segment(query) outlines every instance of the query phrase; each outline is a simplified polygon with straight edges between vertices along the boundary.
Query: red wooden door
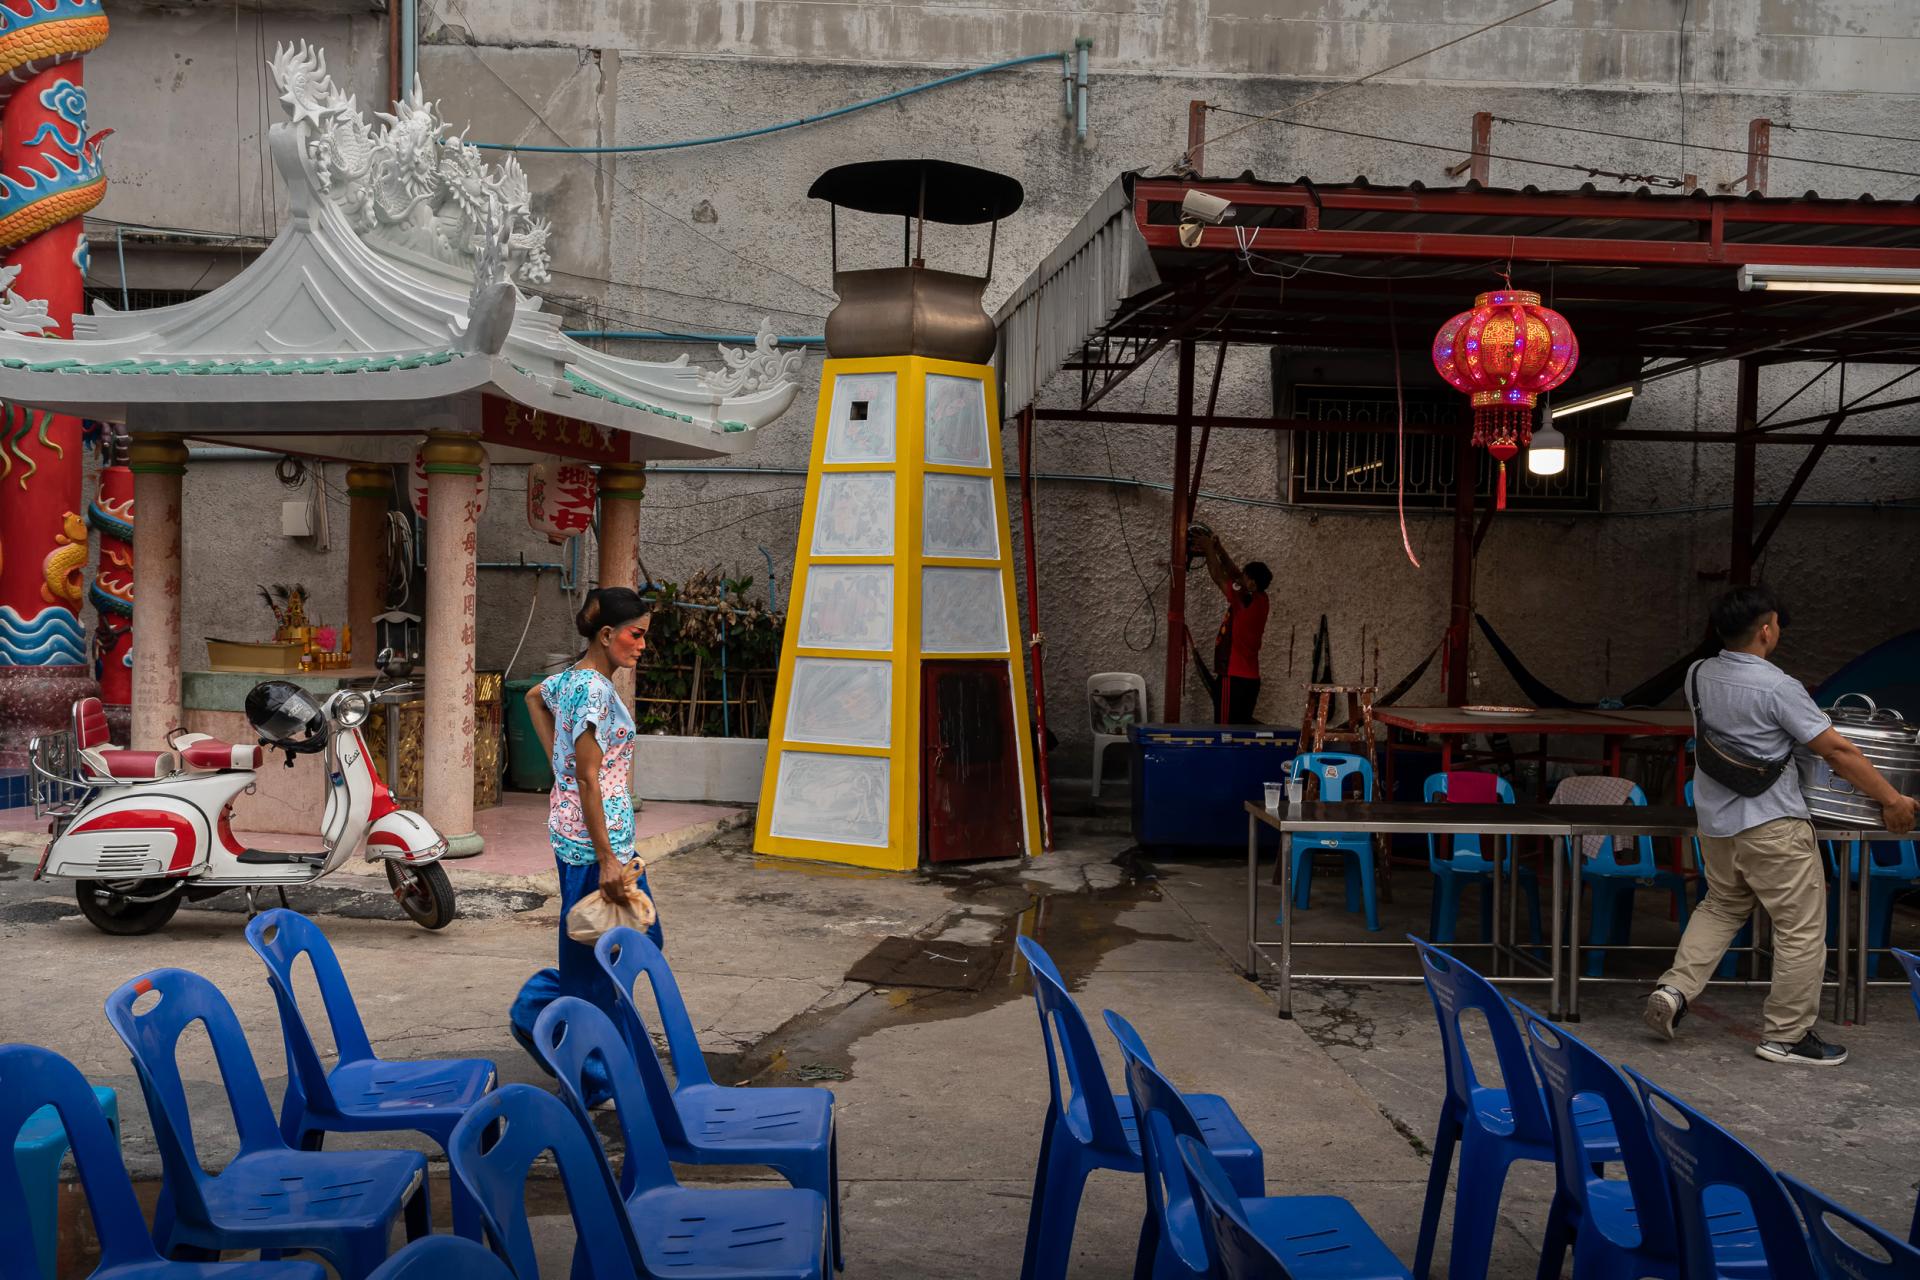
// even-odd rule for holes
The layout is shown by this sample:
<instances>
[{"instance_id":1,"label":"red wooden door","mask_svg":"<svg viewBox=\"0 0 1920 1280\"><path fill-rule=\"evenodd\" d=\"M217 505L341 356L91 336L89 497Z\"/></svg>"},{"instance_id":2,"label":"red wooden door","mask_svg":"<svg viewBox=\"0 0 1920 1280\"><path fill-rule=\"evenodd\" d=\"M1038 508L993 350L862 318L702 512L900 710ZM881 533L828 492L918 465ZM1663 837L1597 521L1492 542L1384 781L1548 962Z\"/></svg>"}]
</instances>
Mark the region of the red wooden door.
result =
<instances>
[{"instance_id":1,"label":"red wooden door","mask_svg":"<svg viewBox=\"0 0 1920 1280\"><path fill-rule=\"evenodd\" d=\"M1008 663L989 660L924 661L922 668L922 853L931 863L1018 857L1024 852L1021 786Z\"/></svg>"}]
</instances>

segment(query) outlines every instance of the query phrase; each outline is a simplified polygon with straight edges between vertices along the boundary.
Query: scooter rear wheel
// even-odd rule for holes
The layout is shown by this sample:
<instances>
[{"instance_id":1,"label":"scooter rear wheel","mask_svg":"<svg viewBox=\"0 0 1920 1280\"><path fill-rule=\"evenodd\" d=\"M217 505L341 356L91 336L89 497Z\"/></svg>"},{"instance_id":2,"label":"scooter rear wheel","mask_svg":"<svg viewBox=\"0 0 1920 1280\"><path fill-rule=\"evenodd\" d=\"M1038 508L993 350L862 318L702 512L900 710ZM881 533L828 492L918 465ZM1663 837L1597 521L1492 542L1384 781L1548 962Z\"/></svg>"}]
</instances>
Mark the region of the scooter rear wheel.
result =
<instances>
[{"instance_id":1,"label":"scooter rear wheel","mask_svg":"<svg viewBox=\"0 0 1920 1280\"><path fill-rule=\"evenodd\" d=\"M139 936L157 931L171 919L184 900L183 883L154 878L128 881L79 880L76 884L77 901L83 915L100 931L115 936ZM173 887L171 892L165 892L170 883Z\"/></svg>"},{"instance_id":2,"label":"scooter rear wheel","mask_svg":"<svg viewBox=\"0 0 1920 1280\"><path fill-rule=\"evenodd\" d=\"M407 865L389 859L385 863L386 873L396 901L408 917L425 928L436 931L452 923L457 914L457 905L453 888L444 869L436 863L420 865Z\"/></svg>"}]
</instances>

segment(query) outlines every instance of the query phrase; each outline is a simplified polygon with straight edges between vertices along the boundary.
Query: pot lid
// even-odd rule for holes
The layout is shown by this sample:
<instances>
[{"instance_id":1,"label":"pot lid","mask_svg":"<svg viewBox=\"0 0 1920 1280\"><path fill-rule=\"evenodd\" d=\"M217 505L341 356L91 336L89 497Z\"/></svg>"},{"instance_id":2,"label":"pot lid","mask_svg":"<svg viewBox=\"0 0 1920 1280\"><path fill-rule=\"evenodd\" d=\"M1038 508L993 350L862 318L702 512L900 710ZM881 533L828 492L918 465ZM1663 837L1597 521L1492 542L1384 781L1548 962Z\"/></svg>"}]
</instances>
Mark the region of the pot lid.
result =
<instances>
[{"instance_id":1,"label":"pot lid","mask_svg":"<svg viewBox=\"0 0 1920 1280\"><path fill-rule=\"evenodd\" d=\"M1880 707L1865 693L1848 693L1840 696L1827 710L1830 720L1849 738L1891 743L1913 743L1920 740L1920 727L1906 721L1898 710ZM1847 705L1847 699L1857 699L1866 705Z\"/></svg>"}]
</instances>

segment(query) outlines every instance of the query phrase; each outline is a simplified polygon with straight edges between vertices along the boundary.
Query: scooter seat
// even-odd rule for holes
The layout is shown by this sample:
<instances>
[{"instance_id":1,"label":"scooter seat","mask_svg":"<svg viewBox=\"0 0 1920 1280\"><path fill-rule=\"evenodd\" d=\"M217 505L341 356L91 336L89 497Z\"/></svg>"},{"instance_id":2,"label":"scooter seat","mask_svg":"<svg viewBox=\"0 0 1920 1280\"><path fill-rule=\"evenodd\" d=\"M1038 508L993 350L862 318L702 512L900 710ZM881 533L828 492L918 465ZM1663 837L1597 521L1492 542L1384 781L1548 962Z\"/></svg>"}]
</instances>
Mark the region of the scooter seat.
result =
<instances>
[{"instance_id":1,"label":"scooter seat","mask_svg":"<svg viewBox=\"0 0 1920 1280\"><path fill-rule=\"evenodd\" d=\"M130 782L150 781L166 777L179 771L179 756L173 751L142 751L96 748L83 751L81 757L87 773L94 778Z\"/></svg>"},{"instance_id":2,"label":"scooter seat","mask_svg":"<svg viewBox=\"0 0 1920 1280\"><path fill-rule=\"evenodd\" d=\"M199 771L218 771L232 769L257 769L263 764L264 748L258 745L244 746L230 744L209 738L182 743L180 757L188 769Z\"/></svg>"}]
</instances>

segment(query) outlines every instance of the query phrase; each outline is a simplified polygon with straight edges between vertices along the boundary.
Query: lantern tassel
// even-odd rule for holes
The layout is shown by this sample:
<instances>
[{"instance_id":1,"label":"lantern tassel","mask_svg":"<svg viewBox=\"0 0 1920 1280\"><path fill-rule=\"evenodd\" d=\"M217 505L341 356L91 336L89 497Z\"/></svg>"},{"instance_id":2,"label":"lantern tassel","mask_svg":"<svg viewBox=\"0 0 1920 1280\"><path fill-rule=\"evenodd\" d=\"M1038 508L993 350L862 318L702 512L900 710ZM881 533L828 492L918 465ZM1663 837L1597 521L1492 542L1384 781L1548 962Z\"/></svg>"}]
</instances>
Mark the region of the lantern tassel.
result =
<instances>
[{"instance_id":1,"label":"lantern tassel","mask_svg":"<svg viewBox=\"0 0 1920 1280\"><path fill-rule=\"evenodd\" d=\"M1507 503L1506 461L1501 460L1498 465L1498 471L1496 495L1496 510L1505 511Z\"/></svg>"}]
</instances>

